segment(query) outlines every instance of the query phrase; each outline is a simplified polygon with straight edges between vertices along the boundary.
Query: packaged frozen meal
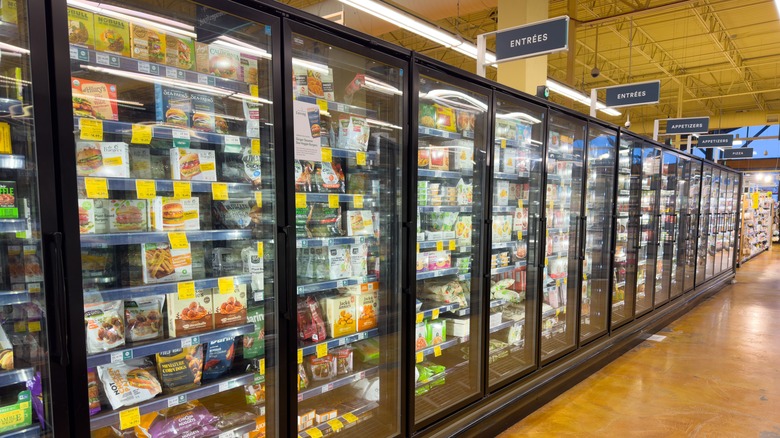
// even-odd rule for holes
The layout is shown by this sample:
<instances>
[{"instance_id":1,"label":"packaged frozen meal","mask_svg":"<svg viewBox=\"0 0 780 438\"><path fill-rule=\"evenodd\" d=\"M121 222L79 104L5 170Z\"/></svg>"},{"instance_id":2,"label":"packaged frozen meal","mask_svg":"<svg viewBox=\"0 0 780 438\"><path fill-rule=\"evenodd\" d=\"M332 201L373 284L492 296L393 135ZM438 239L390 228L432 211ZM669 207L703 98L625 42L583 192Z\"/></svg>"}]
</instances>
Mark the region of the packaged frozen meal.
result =
<instances>
[{"instance_id":1,"label":"packaged frozen meal","mask_svg":"<svg viewBox=\"0 0 780 438\"><path fill-rule=\"evenodd\" d=\"M130 174L132 178L147 179L152 178L151 160L150 149L147 147L137 147L129 146Z\"/></svg>"},{"instance_id":2,"label":"packaged frozen meal","mask_svg":"<svg viewBox=\"0 0 780 438\"><path fill-rule=\"evenodd\" d=\"M125 321L127 329L127 340L131 342L161 338L163 335L163 320L162 311L165 300L165 295L157 295L124 302Z\"/></svg>"},{"instance_id":3,"label":"packaged frozen meal","mask_svg":"<svg viewBox=\"0 0 780 438\"><path fill-rule=\"evenodd\" d=\"M307 83L308 95L332 101L334 99L333 72L331 68L327 68L327 72L315 70L310 69L306 71L307 77Z\"/></svg>"},{"instance_id":4,"label":"packaged frozen meal","mask_svg":"<svg viewBox=\"0 0 780 438\"><path fill-rule=\"evenodd\" d=\"M191 123L193 128L200 131L209 132L215 132L215 96L209 94L197 93L190 93L192 109Z\"/></svg>"},{"instance_id":5,"label":"packaged frozen meal","mask_svg":"<svg viewBox=\"0 0 780 438\"><path fill-rule=\"evenodd\" d=\"M121 301L114 301L91 303L85 304L84 309L85 328L87 336L87 347L88 353L98 353L120 347L125 344L125 332L123 302Z\"/></svg>"},{"instance_id":6,"label":"packaged frozen meal","mask_svg":"<svg viewBox=\"0 0 780 438\"><path fill-rule=\"evenodd\" d=\"M217 44L212 44L208 46L208 63L209 73L221 78L230 79L238 79L239 63L240 56L239 52Z\"/></svg>"},{"instance_id":7,"label":"packaged frozen meal","mask_svg":"<svg viewBox=\"0 0 780 438\"><path fill-rule=\"evenodd\" d=\"M235 354L235 337L228 337L209 342L206 345L205 357L203 367L203 380L211 380L220 377L227 373L231 368Z\"/></svg>"},{"instance_id":8,"label":"packaged frozen meal","mask_svg":"<svg viewBox=\"0 0 780 438\"><path fill-rule=\"evenodd\" d=\"M455 112L452 108L446 107L441 105L435 104L434 106L436 114L436 128L442 130L453 132L457 132Z\"/></svg>"},{"instance_id":9,"label":"packaged frozen meal","mask_svg":"<svg viewBox=\"0 0 780 438\"><path fill-rule=\"evenodd\" d=\"M351 334L356 332L355 300L355 295L336 295L338 296L329 297L322 299L322 306L325 310L329 336L334 338Z\"/></svg>"},{"instance_id":10,"label":"packaged frozen meal","mask_svg":"<svg viewBox=\"0 0 780 438\"><path fill-rule=\"evenodd\" d=\"M127 57L131 56L130 43L130 34L129 23L115 18L101 15L94 15L95 31L95 50L103 52L108 52Z\"/></svg>"},{"instance_id":11,"label":"packaged frozen meal","mask_svg":"<svg viewBox=\"0 0 780 438\"><path fill-rule=\"evenodd\" d=\"M194 298L180 298L178 294L168 294L167 299L167 307L169 335L172 337L181 337L213 330L213 316L212 293L212 289L196 289Z\"/></svg>"},{"instance_id":12,"label":"packaged frozen meal","mask_svg":"<svg viewBox=\"0 0 780 438\"><path fill-rule=\"evenodd\" d=\"M186 199L181 199L166 197L155 197L151 202L151 229L155 231L200 230L199 202L199 197L194 197Z\"/></svg>"},{"instance_id":13,"label":"packaged frozen meal","mask_svg":"<svg viewBox=\"0 0 780 438\"><path fill-rule=\"evenodd\" d=\"M130 176L129 167L130 162L129 160L128 145L121 142L90 142L78 141L76 147L77 169L77 175L82 176L119 177L126 178Z\"/></svg>"},{"instance_id":14,"label":"packaged frozen meal","mask_svg":"<svg viewBox=\"0 0 780 438\"><path fill-rule=\"evenodd\" d=\"M172 179L180 180L217 181L215 158L215 152L210 150L191 149L181 148L171 148L170 153Z\"/></svg>"},{"instance_id":15,"label":"packaged frozen meal","mask_svg":"<svg viewBox=\"0 0 780 438\"><path fill-rule=\"evenodd\" d=\"M255 307L247 310L247 321L255 325L255 331L243 336L243 357L248 359L263 356L265 351L264 338L264 327L265 311L264 307Z\"/></svg>"},{"instance_id":16,"label":"packaged frozen meal","mask_svg":"<svg viewBox=\"0 0 780 438\"><path fill-rule=\"evenodd\" d=\"M134 23L130 23L131 47L131 56L136 59L158 63L164 63L166 52L165 43L166 35L158 30L142 26Z\"/></svg>"},{"instance_id":17,"label":"packaged frozen meal","mask_svg":"<svg viewBox=\"0 0 780 438\"><path fill-rule=\"evenodd\" d=\"M108 399L113 409L118 409L124 406L130 406L155 397L162 392L161 384L149 369L153 369L153 365L148 358L134 360L97 366L98 375L103 385L104 393Z\"/></svg>"},{"instance_id":18,"label":"packaged frozen meal","mask_svg":"<svg viewBox=\"0 0 780 438\"><path fill-rule=\"evenodd\" d=\"M246 306L247 306L247 284L241 284L235 285L232 291L228 293L221 293L215 289L213 296L214 318L214 324L216 329L238 325L245 324L247 320Z\"/></svg>"},{"instance_id":19,"label":"packaged frozen meal","mask_svg":"<svg viewBox=\"0 0 780 438\"><path fill-rule=\"evenodd\" d=\"M191 250L189 245L184 249L174 249L167 243L148 243L141 245L141 254L143 270L143 280L145 284L158 283L173 281L183 281L192 279L192 259Z\"/></svg>"},{"instance_id":20,"label":"packaged frozen meal","mask_svg":"<svg viewBox=\"0 0 780 438\"><path fill-rule=\"evenodd\" d=\"M372 212L368 210L349 210L347 213L347 228L349 236L374 236L374 226L372 216Z\"/></svg>"},{"instance_id":21,"label":"packaged frozen meal","mask_svg":"<svg viewBox=\"0 0 780 438\"><path fill-rule=\"evenodd\" d=\"M419 113L418 122L420 126L430 128L436 128L436 109L433 105L425 104L420 104L419 109Z\"/></svg>"},{"instance_id":22,"label":"packaged frozen meal","mask_svg":"<svg viewBox=\"0 0 780 438\"><path fill-rule=\"evenodd\" d=\"M203 365L203 344L199 344L188 347L166 351L156 354L157 369L163 389L167 392L173 392L192 388L201 384Z\"/></svg>"},{"instance_id":23,"label":"packaged frozen meal","mask_svg":"<svg viewBox=\"0 0 780 438\"><path fill-rule=\"evenodd\" d=\"M194 49L194 45L192 39L190 38L173 34L167 34L165 39L166 51L165 63L167 65L187 70L193 70L195 58Z\"/></svg>"},{"instance_id":24,"label":"packaged frozen meal","mask_svg":"<svg viewBox=\"0 0 780 438\"><path fill-rule=\"evenodd\" d=\"M68 7L68 29L69 43L88 47L89 48L94 48L94 17L92 13L79 9Z\"/></svg>"},{"instance_id":25,"label":"packaged frozen meal","mask_svg":"<svg viewBox=\"0 0 780 438\"><path fill-rule=\"evenodd\" d=\"M309 238L326 237L337 237L345 235L342 219L342 213L341 208L331 208L326 204L316 203L312 203L303 208L296 208L296 226L298 230L299 236L305 236Z\"/></svg>"},{"instance_id":26,"label":"packaged frozen meal","mask_svg":"<svg viewBox=\"0 0 780 438\"><path fill-rule=\"evenodd\" d=\"M172 127L180 127L185 128L190 126L190 117L192 110L192 101L189 91L171 87L155 84L155 102L156 120Z\"/></svg>"},{"instance_id":27,"label":"packaged frozen meal","mask_svg":"<svg viewBox=\"0 0 780 438\"><path fill-rule=\"evenodd\" d=\"M298 298L297 306L298 336L299 341L321 342L327 338L324 315L318 301L312 296Z\"/></svg>"},{"instance_id":28,"label":"packaged frozen meal","mask_svg":"<svg viewBox=\"0 0 780 438\"><path fill-rule=\"evenodd\" d=\"M346 180L342 164L340 160L334 159L332 163L328 163L324 162L316 166L313 180L319 192L344 193L346 185Z\"/></svg>"},{"instance_id":29,"label":"packaged frozen meal","mask_svg":"<svg viewBox=\"0 0 780 438\"><path fill-rule=\"evenodd\" d=\"M148 204L146 200L131 200L108 200L109 217L109 232L135 232L148 230Z\"/></svg>"},{"instance_id":30,"label":"packaged frozen meal","mask_svg":"<svg viewBox=\"0 0 780 438\"><path fill-rule=\"evenodd\" d=\"M262 208L258 207L254 198L250 199L241 199L218 201L212 201L212 217L215 229L247 229L261 224Z\"/></svg>"},{"instance_id":31,"label":"packaged frozen meal","mask_svg":"<svg viewBox=\"0 0 780 438\"><path fill-rule=\"evenodd\" d=\"M337 361L336 357L330 354L325 355L325 356L318 358L314 355L309 356L307 362L307 366L309 373L314 381L328 380L334 378L337 374Z\"/></svg>"},{"instance_id":32,"label":"packaged frozen meal","mask_svg":"<svg viewBox=\"0 0 780 438\"><path fill-rule=\"evenodd\" d=\"M379 300L378 291L371 291L354 294L357 317L357 330L360 331L368 330L377 327L379 307Z\"/></svg>"}]
</instances>

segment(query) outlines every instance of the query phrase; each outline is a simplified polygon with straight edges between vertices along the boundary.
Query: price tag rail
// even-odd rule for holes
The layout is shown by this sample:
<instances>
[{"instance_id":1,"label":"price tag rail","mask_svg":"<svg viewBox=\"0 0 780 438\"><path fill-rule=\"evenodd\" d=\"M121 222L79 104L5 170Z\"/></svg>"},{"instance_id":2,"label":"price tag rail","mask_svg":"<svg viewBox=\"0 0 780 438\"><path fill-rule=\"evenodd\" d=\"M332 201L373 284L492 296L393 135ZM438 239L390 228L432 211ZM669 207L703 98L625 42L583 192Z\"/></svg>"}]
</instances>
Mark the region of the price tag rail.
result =
<instances>
[{"instance_id":1,"label":"price tag rail","mask_svg":"<svg viewBox=\"0 0 780 438\"><path fill-rule=\"evenodd\" d=\"M130 178L106 177L109 191L136 191L136 179ZM226 182L228 193L248 197L252 196L256 191L252 189L252 184L244 183ZM173 196L174 182L183 182L178 180L174 180L156 179L154 180L158 196ZM191 184L191 191L193 194L198 193L212 193L212 182L204 181L184 181ZM263 201L274 202L275 191L270 190L260 190L263 194ZM84 187L84 177L78 177L78 187ZM164 195L159 192L169 192Z\"/></svg>"},{"instance_id":2,"label":"price tag rail","mask_svg":"<svg viewBox=\"0 0 780 438\"><path fill-rule=\"evenodd\" d=\"M467 342L469 338L467 336L461 337L451 338L448 340L439 344L421 349L416 351L416 354L422 353L423 357L428 356L433 356L436 349L444 350L461 344Z\"/></svg>"},{"instance_id":3,"label":"price tag rail","mask_svg":"<svg viewBox=\"0 0 780 438\"><path fill-rule=\"evenodd\" d=\"M0 433L0 438L36 438L41 436L41 430L39 425L34 422L31 426L23 426L23 427L2 433Z\"/></svg>"},{"instance_id":4,"label":"price tag rail","mask_svg":"<svg viewBox=\"0 0 780 438\"><path fill-rule=\"evenodd\" d=\"M30 302L31 298L31 292L24 290L19 291L13 290L11 291L0 291L0 305L8 305L21 304Z\"/></svg>"},{"instance_id":5,"label":"price tag rail","mask_svg":"<svg viewBox=\"0 0 780 438\"><path fill-rule=\"evenodd\" d=\"M379 405L375 402L370 402L365 405L350 412L354 416L358 417L363 414L377 408ZM330 424L326 423L328 422L314 426L313 428L319 429L323 436L331 434L335 432ZM336 418L344 425L345 429L357 423L350 423L343 415ZM298 438L313 438L307 431L302 431L298 433Z\"/></svg>"},{"instance_id":6,"label":"price tag rail","mask_svg":"<svg viewBox=\"0 0 780 438\"><path fill-rule=\"evenodd\" d=\"M178 292L178 282L154 284L108 289L96 291L84 291L84 297L90 299L95 299L99 301L130 300L156 295L174 293ZM195 289L199 289L214 288L218 287L218 278L207 278L193 281ZM235 284L251 284L251 274L245 274L243 275L235 275L233 278ZM272 277L265 277L266 284L274 282ZM266 297L265 302L273 298Z\"/></svg>"},{"instance_id":7,"label":"price tag rail","mask_svg":"<svg viewBox=\"0 0 780 438\"><path fill-rule=\"evenodd\" d=\"M355 372L351 374L340 377L322 384L322 385L300 391L297 398L299 402L312 398L358 381L372 377L378 373L379 367L374 367L364 370Z\"/></svg>"},{"instance_id":8,"label":"price tag rail","mask_svg":"<svg viewBox=\"0 0 780 438\"><path fill-rule=\"evenodd\" d=\"M81 247L92 247L102 245L125 245L151 243L169 243L168 232L139 232L135 233L118 233L96 234L81 234ZM201 230L197 231L186 231L187 241L192 242L215 241L244 240L252 240L252 230ZM267 238L266 241L271 242Z\"/></svg>"},{"instance_id":9,"label":"price tag rail","mask_svg":"<svg viewBox=\"0 0 780 438\"><path fill-rule=\"evenodd\" d=\"M370 330L364 331L341 337L328 340L324 342L329 350L365 339L376 337L380 334L378 329L372 329ZM317 346L323 344L323 343L308 345L302 348L304 357L306 356L316 354Z\"/></svg>"},{"instance_id":10,"label":"price tag rail","mask_svg":"<svg viewBox=\"0 0 780 438\"><path fill-rule=\"evenodd\" d=\"M303 295L343 287L373 282L377 281L377 277L368 275L367 277L357 277L312 283L297 286L297 295Z\"/></svg>"},{"instance_id":11,"label":"price tag rail","mask_svg":"<svg viewBox=\"0 0 780 438\"><path fill-rule=\"evenodd\" d=\"M0 372L0 388L25 382L32 380L34 372L34 368L22 368L6 371Z\"/></svg>"}]
</instances>

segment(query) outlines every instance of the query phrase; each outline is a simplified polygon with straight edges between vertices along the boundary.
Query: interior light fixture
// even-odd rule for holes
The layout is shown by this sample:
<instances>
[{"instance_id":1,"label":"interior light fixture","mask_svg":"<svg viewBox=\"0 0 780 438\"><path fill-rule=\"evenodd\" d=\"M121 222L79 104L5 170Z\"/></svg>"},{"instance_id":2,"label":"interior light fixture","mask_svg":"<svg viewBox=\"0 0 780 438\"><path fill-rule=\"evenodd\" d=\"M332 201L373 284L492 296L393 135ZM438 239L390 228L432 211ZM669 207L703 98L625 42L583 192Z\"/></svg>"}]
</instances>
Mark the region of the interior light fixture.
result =
<instances>
[{"instance_id":1,"label":"interior light fixture","mask_svg":"<svg viewBox=\"0 0 780 438\"><path fill-rule=\"evenodd\" d=\"M272 55L265 50L239 40L226 36L222 35L217 37L217 39L212 43L218 45L225 47L255 56L259 58L271 59Z\"/></svg>"},{"instance_id":2,"label":"interior light fixture","mask_svg":"<svg viewBox=\"0 0 780 438\"><path fill-rule=\"evenodd\" d=\"M447 89L434 89L424 93L420 93L420 98L425 99L430 99L434 101L454 108L479 112L485 112L488 108L487 104L469 95L459 91Z\"/></svg>"},{"instance_id":3,"label":"interior light fixture","mask_svg":"<svg viewBox=\"0 0 780 438\"><path fill-rule=\"evenodd\" d=\"M546 86L552 91L563 96L576 101L590 107L591 103L591 98L574 89L549 79L546 82ZM607 107L602 102L597 102L596 106L599 111L611 116L620 116L622 113L612 108Z\"/></svg>"},{"instance_id":4,"label":"interior light fixture","mask_svg":"<svg viewBox=\"0 0 780 438\"><path fill-rule=\"evenodd\" d=\"M497 113L495 117L499 119L510 120L519 120L535 124L541 123L542 121L538 119L523 112L511 112L509 113Z\"/></svg>"},{"instance_id":5,"label":"interior light fixture","mask_svg":"<svg viewBox=\"0 0 780 438\"><path fill-rule=\"evenodd\" d=\"M6 51L22 54L29 55L30 51L27 49L1 42L0 43L0 49Z\"/></svg>"},{"instance_id":6,"label":"interior light fixture","mask_svg":"<svg viewBox=\"0 0 780 438\"><path fill-rule=\"evenodd\" d=\"M292 64L306 69L315 71L321 73L319 74L327 75L329 74L329 70L327 66L322 64L301 59L293 57L292 60Z\"/></svg>"},{"instance_id":7,"label":"interior light fixture","mask_svg":"<svg viewBox=\"0 0 780 438\"><path fill-rule=\"evenodd\" d=\"M69 5L96 13L150 27L180 35L196 38L193 26L182 23L155 15L110 5L103 4L86 0L66 0Z\"/></svg>"}]
</instances>

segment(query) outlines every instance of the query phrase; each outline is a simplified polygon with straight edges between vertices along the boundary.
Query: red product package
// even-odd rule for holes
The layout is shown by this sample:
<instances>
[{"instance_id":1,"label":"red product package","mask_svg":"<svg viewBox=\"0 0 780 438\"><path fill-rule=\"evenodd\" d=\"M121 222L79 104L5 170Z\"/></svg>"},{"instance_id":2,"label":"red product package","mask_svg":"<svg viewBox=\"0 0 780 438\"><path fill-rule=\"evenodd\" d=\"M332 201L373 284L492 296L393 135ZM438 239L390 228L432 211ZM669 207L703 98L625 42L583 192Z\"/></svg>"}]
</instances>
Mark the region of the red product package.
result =
<instances>
[{"instance_id":1,"label":"red product package","mask_svg":"<svg viewBox=\"0 0 780 438\"><path fill-rule=\"evenodd\" d=\"M305 298L300 298L297 305L298 333L299 340L304 341L320 342L326 338L326 331L324 319L322 316L322 311L318 302L314 297L309 296Z\"/></svg>"}]
</instances>

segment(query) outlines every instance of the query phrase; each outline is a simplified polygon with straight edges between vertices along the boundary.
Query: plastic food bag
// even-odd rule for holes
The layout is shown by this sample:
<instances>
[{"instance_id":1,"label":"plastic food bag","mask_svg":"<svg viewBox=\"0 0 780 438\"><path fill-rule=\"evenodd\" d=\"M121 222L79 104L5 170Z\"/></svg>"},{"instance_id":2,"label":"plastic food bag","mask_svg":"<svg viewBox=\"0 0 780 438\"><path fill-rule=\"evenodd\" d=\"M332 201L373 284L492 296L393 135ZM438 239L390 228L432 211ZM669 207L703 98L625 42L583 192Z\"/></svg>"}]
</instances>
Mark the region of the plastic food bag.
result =
<instances>
[{"instance_id":1,"label":"plastic food bag","mask_svg":"<svg viewBox=\"0 0 780 438\"><path fill-rule=\"evenodd\" d=\"M311 375L313 380L316 381L331 379L337 375L337 359L335 355L328 354L319 358L315 356L309 356L309 359L307 363L308 370Z\"/></svg>"},{"instance_id":2,"label":"plastic food bag","mask_svg":"<svg viewBox=\"0 0 780 438\"><path fill-rule=\"evenodd\" d=\"M201 384L203 365L203 344L198 345L161 352L156 355L158 374L166 391L175 391L193 388Z\"/></svg>"},{"instance_id":3,"label":"plastic food bag","mask_svg":"<svg viewBox=\"0 0 780 438\"><path fill-rule=\"evenodd\" d=\"M121 301L113 301L85 304L85 314L84 314L87 338L87 349L89 353L97 353L123 346L125 342L124 334L125 330L124 321L123 302Z\"/></svg>"},{"instance_id":4,"label":"plastic food bag","mask_svg":"<svg viewBox=\"0 0 780 438\"><path fill-rule=\"evenodd\" d=\"M341 347L343 348L336 349L332 351L333 356L335 356L337 365L337 375L350 374L353 370L353 349L350 347Z\"/></svg>"},{"instance_id":5,"label":"plastic food bag","mask_svg":"<svg viewBox=\"0 0 780 438\"><path fill-rule=\"evenodd\" d=\"M297 307L298 323L299 332L298 337L300 341L309 341L318 342L323 341L326 337L326 329L322 311L318 302L312 295L304 298L299 298Z\"/></svg>"},{"instance_id":6,"label":"plastic food bag","mask_svg":"<svg viewBox=\"0 0 780 438\"><path fill-rule=\"evenodd\" d=\"M129 406L152 398L163 391L158 379L148 371L151 361L147 359L136 361L129 361L113 364L97 366L99 378L103 384L104 392L114 410L125 406Z\"/></svg>"},{"instance_id":7,"label":"plastic food bag","mask_svg":"<svg viewBox=\"0 0 780 438\"><path fill-rule=\"evenodd\" d=\"M96 414L101 411L101 407L99 393L99 380L97 375L97 371L94 367L92 368L88 368L88 393L89 415L91 416Z\"/></svg>"},{"instance_id":8,"label":"plastic food bag","mask_svg":"<svg viewBox=\"0 0 780 438\"><path fill-rule=\"evenodd\" d=\"M208 380L217 378L223 375L229 371L232 365L235 354L235 338L230 337L226 338L220 339L208 343L205 354L205 359L203 367L203 379Z\"/></svg>"},{"instance_id":9,"label":"plastic food bag","mask_svg":"<svg viewBox=\"0 0 780 438\"><path fill-rule=\"evenodd\" d=\"M163 334L163 325L162 310L165 299L165 295L158 295L131 301L125 301L124 306L125 319L127 330L127 337L130 342L161 338Z\"/></svg>"}]
</instances>

